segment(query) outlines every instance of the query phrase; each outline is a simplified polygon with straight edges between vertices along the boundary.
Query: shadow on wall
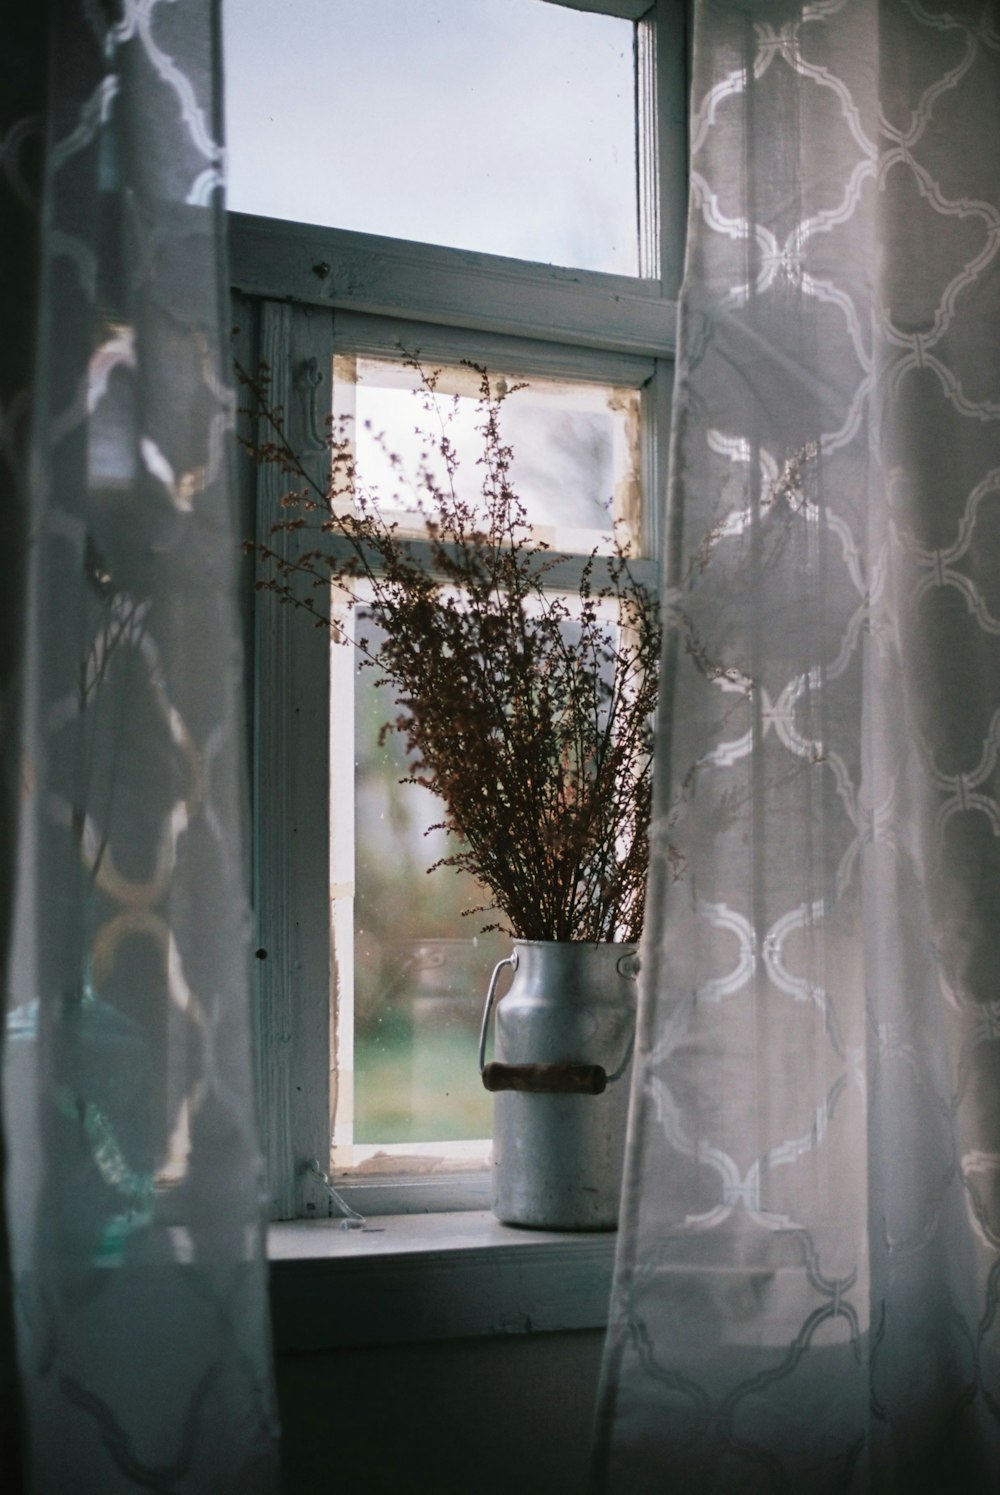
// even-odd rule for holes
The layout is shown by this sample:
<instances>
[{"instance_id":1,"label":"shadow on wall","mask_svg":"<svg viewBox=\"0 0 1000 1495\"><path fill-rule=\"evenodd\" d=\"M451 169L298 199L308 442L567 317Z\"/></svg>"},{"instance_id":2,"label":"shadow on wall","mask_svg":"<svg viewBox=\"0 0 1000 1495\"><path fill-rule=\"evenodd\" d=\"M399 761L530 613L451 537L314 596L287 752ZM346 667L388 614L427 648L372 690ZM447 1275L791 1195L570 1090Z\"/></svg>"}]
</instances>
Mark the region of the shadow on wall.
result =
<instances>
[{"instance_id":1,"label":"shadow on wall","mask_svg":"<svg viewBox=\"0 0 1000 1495\"><path fill-rule=\"evenodd\" d=\"M589 1330L278 1356L277 1383L283 1427L284 1495L308 1495L349 1491L354 1495L522 1495L579 1495L587 1486L592 1420L604 1333Z\"/></svg>"}]
</instances>

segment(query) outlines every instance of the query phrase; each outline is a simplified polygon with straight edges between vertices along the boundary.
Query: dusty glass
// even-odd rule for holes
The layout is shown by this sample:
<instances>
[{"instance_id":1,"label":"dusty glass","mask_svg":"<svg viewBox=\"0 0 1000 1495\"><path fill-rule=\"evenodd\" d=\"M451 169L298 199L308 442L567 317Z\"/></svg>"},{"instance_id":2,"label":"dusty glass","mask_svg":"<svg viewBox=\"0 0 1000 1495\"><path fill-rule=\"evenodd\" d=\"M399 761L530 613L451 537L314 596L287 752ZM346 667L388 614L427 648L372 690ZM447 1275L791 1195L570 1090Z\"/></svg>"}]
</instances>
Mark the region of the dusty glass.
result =
<instances>
[{"instance_id":1,"label":"dusty glass","mask_svg":"<svg viewBox=\"0 0 1000 1495\"><path fill-rule=\"evenodd\" d=\"M476 1070L478 1029L490 971L510 951L510 939L482 927L503 918L495 910L469 914L492 897L467 874L430 867L458 848L441 827L444 804L423 787L405 782L409 769L400 735L380 730L397 715L393 690L364 659L380 634L362 606L339 616L354 645L331 644L333 814L331 836L337 986L334 1055L338 1084L334 1137L335 1167L380 1169L385 1159L427 1154L454 1162L482 1160L488 1152L492 1107ZM533 542L578 555L610 550L615 524L623 538L641 534L639 454L640 392L634 388L490 370L491 387L507 391L501 408L502 436L512 449L511 480L526 509ZM435 488L453 482L472 506L481 501L484 410L480 398L480 374L466 366L415 366L404 359L339 353L334 357L333 422L351 445L358 485L377 499L380 515L407 535L422 536L435 511ZM450 479L439 451L445 434L459 462ZM572 614L574 597L560 594Z\"/></svg>"},{"instance_id":2,"label":"dusty glass","mask_svg":"<svg viewBox=\"0 0 1000 1495\"><path fill-rule=\"evenodd\" d=\"M351 650L351 657L333 662L353 672L355 697L354 1111L355 1163L377 1145L432 1143L489 1137L492 1108L477 1071L477 1036L487 982L494 963L510 952L507 937L479 932L497 913L464 916L470 908L490 901L489 894L469 876L444 867L427 871L453 848L446 831L429 829L442 821L443 803L419 785L404 783L408 767L402 741L394 732L379 743L379 728L395 714L392 688L379 688L377 671L359 667L362 656ZM357 619L358 641L375 646L379 631L371 620Z\"/></svg>"},{"instance_id":3,"label":"dusty glass","mask_svg":"<svg viewBox=\"0 0 1000 1495\"><path fill-rule=\"evenodd\" d=\"M618 18L589 14L536 0L297 0L226 0L224 7L229 206L240 211L555 264L632 275L639 273L633 23Z\"/></svg>"},{"instance_id":4,"label":"dusty glass","mask_svg":"<svg viewBox=\"0 0 1000 1495\"><path fill-rule=\"evenodd\" d=\"M579 381L565 381L489 370L492 390L509 390L501 408L501 435L512 451L511 482L525 508L535 541L569 553L610 552L614 531L639 554L640 456L640 392L633 388ZM459 461L455 482L460 497L481 506L483 410L480 403L480 375L469 367L410 366L406 362L342 354L334 359L334 413L345 436L354 442L358 477L378 498L380 512L404 533L424 534L422 513L433 515L435 501L427 480L444 486L449 481L438 446L445 432Z\"/></svg>"}]
</instances>

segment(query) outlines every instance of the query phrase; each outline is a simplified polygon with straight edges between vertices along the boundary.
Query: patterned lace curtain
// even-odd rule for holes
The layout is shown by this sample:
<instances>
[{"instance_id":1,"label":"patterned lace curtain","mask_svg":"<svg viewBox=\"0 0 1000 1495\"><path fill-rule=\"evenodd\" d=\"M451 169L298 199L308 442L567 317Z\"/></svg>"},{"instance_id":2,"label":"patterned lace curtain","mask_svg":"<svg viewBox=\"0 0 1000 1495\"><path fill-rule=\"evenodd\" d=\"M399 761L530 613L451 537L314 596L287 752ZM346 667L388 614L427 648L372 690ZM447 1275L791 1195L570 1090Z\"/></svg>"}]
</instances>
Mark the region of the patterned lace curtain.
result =
<instances>
[{"instance_id":1,"label":"patterned lace curtain","mask_svg":"<svg viewBox=\"0 0 1000 1495\"><path fill-rule=\"evenodd\" d=\"M994 1492L1000 1485L1000 159L1000 14L993 0L702 0L695 17L690 212L669 510L671 616L641 1040L618 1267L599 1421L598 1488L616 1495L676 1492Z\"/></svg>"},{"instance_id":2,"label":"patterned lace curtain","mask_svg":"<svg viewBox=\"0 0 1000 1495\"><path fill-rule=\"evenodd\" d=\"M12 1295L28 1489L43 1495L111 1495L138 1490L200 1495L270 1491L275 1467L260 1181L250 1061L240 659L234 609L237 558L226 461L234 405L227 381L217 16L212 0L66 0L63 4L6 7L0 29L4 92L0 157L4 231L3 468L5 523L2 655L3 828L0 924L7 1002L3 1084L11 1279L0 1269L0 1396L13 1384L3 1328Z\"/></svg>"}]
</instances>

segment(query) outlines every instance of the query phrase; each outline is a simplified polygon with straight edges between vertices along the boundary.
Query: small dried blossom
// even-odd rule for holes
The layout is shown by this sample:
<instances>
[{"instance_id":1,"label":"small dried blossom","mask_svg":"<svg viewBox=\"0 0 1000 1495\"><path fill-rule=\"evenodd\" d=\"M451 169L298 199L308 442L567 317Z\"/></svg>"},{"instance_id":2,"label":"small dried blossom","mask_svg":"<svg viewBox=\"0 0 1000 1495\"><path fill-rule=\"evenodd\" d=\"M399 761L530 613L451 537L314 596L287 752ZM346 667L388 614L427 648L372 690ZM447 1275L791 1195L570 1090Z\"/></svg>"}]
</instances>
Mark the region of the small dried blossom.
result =
<instances>
[{"instance_id":1,"label":"small dried blossom","mask_svg":"<svg viewBox=\"0 0 1000 1495\"><path fill-rule=\"evenodd\" d=\"M443 825L457 836L460 849L437 864L471 872L492 893L494 903L470 913L498 911L502 919L487 925L530 940L636 940L641 932L647 866L652 764L652 717L657 697L660 627L658 600L633 577L624 546L616 540L608 557L594 551L583 563L573 607L553 587L560 558L533 541L525 510L511 483L512 450L501 439L502 402L520 386L491 382L486 370L472 364L479 378L481 494L475 507L456 492L457 455L445 424L428 444L442 463L443 479L423 460L418 477L425 543L423 554L380 515L377 495L367 490L356 472L350 431L329 422L329 483L319 487L287 437L283 412L270 401L267 370L236 372L266 439L247 447L258 462L275 466L290 483L269 543L255 545L264 574L257 586L309 614L340 643L345 637L330 601L333 583L340 603L364 608L385 634L375 650L359 645L393 690L397 715L382 728L401 732L410 756L410 778L444 801ZM411 360L432 403L437 378Z\"/></svg>"}]
</instances>

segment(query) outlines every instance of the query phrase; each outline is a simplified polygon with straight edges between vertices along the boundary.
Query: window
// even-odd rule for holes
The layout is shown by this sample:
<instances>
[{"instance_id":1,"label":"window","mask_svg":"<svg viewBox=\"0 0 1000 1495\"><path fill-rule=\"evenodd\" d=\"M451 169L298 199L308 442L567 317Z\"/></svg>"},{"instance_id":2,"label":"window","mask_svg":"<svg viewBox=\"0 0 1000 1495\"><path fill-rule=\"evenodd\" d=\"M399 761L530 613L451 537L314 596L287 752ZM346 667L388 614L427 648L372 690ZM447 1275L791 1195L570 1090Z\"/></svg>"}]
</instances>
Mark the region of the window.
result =
<instances>
[{"instance_id":1,"label":"window","mask_svg":"<svg viewBox=\"0 0 1000 1495\"><path fill-rule=\"evenodd\" d=\"M553 0L405 0L406 28L389 0L264 7L231 0L225 15L234 199L230 233L239 358L249 367L266 360L296 448L308 451L322 478L324 420L331 411L357 416L358 460L377 476L378 451L364 443L365 417L404 448L414 424L412 375L400 350L417 352L461 405L469 399L468 359L529 388L511 399L507 427L536 532L562 554L568 582L606 525L604 499L630 528L639 569L655 584L661 544L657 495L664 479L683 198L683 32L680 0L611 0L572 8ZM351 656L276 606L258 608L253 629L255 884L259 944L260 1084L274 1214L328 1213L328 1197L317 1172L358 1166L367 1178L419 1168L421 1198L461 1199L455 1171L485 1159L490 1111L475 1074L475 1034L489 970L507 944L472 943L457 880L429 905L420 864L429 806L400 793L394 747L378 748L369 671L356 681ZM527 117L542 87L513 89L531 59L561 88L554 117L590 108L597 134L588 144L578 120L557 148L584 156L578 175L552 209L560 157L547 155L534 182L516 166L548 132L544 114ZM287 106L299 74L278 55L291 33L266 37L252 13L300 17L306 50L318 51L316 26L329 27L330 72L299 119ZM265 535L282 487L272 471L246 467L244 502ZM455 145L456 126L473 114L481 150L467 161ZM428 190L411 201L395 171L426 171ZM587 78L597 76L608 97L598 108ZM351 63L338 93L337 46ZM411 522L404 492L395 517ZM481 124L467 92L483 100ZM502 237L521 221L521 239Z\"/></svg>"},{"instance_id":2,"label":"window","mask_svg":"<svg viewBox=\"0 0 1000 1495\"><path fill-rule=\"evenodd\" d=\"M400 782L408 768L396 734L379 744L379 729L393 707L353 649L331 648L331 697L335 710L333 783L346 791L334 802L331 830L335 865L333 917L338 958L336 999L341 1037L337 1065L340 1082L353 1068L353 1108L340 1101L334 1129L334 1164L350 1169L383 1157L485 1161L492 1105L476 1078L474 1063L483 994L492 965L509 953L509 940L495 933L477 933L485 918L462 913L489 901L489 894L469 877L443 871L426 877L426 868L455 849L440 829L442 806L428 791ZM652 375L652 361L633 360L630 386L606 382L580 357L580 370L593 378L526 377L523 368L491 368L491 380L514 389L505 406L504 437L514 445L514 479L532 525L533 538L570 557L610 548L610 522L617 519L642 552L638 444L642 384ZM425 534L406 475L416 473L425 442L415 432L444 418L459 457L458 490L473 503L479 496L478 376L466 366L429 361L437 377L431 412L417 372L397 356L335 351L342 343L356 349L358 332L349 325L334 330L333 410L348 420L359 474L382 496L382 515L405 535ZM348 615L344 623L360 642L374 638L374 627ZM346 1024L353 1028L353 1044L342 1040ZM471 334L468 354L480 352Z\"/></svg>"},{"instance_id":3,"label":"window","mask_svg":"<svg viewBox=\"0 0 1000 1495\"><path fill-rule=\"evenodd\" d=\"M244 84L232 99L228 134L235 140L254 138L254 150L233 159L230 183L231 205L243 211L526 259L635 275L638 269L633 42L632 23L618 16L587 14L534 0L307 0L279 6L270 0L240 0L239 23L226 38L229 67ZM260 101L264 91L275 101L262 111Z\"/></svg>"}]
</instances>

